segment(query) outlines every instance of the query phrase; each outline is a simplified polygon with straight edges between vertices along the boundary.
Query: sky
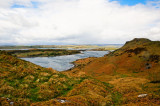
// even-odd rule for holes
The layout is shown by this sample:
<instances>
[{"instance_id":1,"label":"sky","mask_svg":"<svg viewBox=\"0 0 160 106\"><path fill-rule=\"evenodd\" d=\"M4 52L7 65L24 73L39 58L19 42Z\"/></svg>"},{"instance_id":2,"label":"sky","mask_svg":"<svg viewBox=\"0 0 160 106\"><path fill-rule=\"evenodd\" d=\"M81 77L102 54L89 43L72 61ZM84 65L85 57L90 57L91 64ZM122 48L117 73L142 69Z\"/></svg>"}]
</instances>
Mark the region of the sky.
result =
<instances>
[{"instance_id":1,"label":"sky","mask_svg":"<svg viewBox=\"0 0 160 106\"><path fill-rule=\"evenodd\" d=\"M122 44L126 42L135 38L147 38L153 40L160 40L160 0L0 0L0 45L43 45L66 44Z\"/></svg>"}]
</instances>

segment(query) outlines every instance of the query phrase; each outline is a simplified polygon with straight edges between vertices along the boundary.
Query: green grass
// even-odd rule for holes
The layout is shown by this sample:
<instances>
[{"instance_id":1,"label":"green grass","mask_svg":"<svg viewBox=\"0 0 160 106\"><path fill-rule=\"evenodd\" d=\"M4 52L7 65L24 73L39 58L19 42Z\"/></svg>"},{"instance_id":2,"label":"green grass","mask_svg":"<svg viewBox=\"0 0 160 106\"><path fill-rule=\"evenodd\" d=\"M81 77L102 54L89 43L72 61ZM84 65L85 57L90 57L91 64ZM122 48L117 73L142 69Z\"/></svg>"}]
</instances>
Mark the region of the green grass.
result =
<instances>
[{"instance_id":1,"label":"green grass","mask_svg":"<svg viewBox=\"0 0 160 106\"><path fill-rule=\"evenodd\" d=\"M30 95L31 93L30 99L34 102L39 101L38 98L38 94L37 93L39 90L38 86L37 88L34 88L30 89Z\"/></svg>"},{"instance_id":2,"label":"green grass","mask_svg":"<svg viewBox=\"0 0 160 106\"><path fill-rule=\"evenodd\" d=\"M120 74L121 78L129 77L127 76L129 75L121 74Z\"/></svg>"},{"instance_id":3,"label":"green grass","mask_svg":"<svg viewBox=\"0 0 160 106\"><path fill-rule=\"evenodd\" d=\"M121 100L122 94L120 94L120 93L116 91L117 92L113 92L112 94L112 98L113 104L114 106L119 105L120 105L122 101Z\"/></svg>"},{"instance_id":4,"label":"green grass","mask_svg":"<svg viewBox=\"0 0 160 106\"><path fill-rule=\"evenodd\" d=\"M84 81L87 77L82 77L78 80L76 80L72 78L70 79L65 83L63 84L67 86L67 88L62 90L61 93L61 95L66 96L67 93L73 89L75 84L79 84Z\"/></svg>"},{"instance_id":5,"label":"green grass","mask_svg":"<svg viewBox=\"0 0 160 106\"><path fill-rule=\"evenodd\" d=\"M110 84L105 82L101 82L106 86L106 90L111 92L111 91L113 87L114 86Z\"/></svg>"},{"instance_id":6,"label":"green grass","mask_svg":"<svg viewBox=\"0 0 160 106\"><path fill-rule=\"evenodd\" d=\"M61 95L66 96L66 95L69 91L73 89L73 86L68 86L67 89L62 90Z\"/></svg>"}]
</instances>

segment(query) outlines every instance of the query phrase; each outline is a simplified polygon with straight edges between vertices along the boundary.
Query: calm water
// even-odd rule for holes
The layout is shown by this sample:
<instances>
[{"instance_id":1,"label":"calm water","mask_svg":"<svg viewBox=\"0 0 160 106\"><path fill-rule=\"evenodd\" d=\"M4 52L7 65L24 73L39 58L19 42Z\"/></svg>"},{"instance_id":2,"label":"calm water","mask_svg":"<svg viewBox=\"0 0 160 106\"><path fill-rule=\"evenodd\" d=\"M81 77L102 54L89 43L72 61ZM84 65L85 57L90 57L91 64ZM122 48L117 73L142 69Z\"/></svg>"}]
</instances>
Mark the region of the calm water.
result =
<instances>
[{"instance_id":1,"label":"calm water","mask_svg":"<svg viewBox=\"0 0 160 106\"><path fill-rule=\"evenodd\" d=\"M70 63L77 60L78 59L80 59L90 57L101 57L108 53L108 51L85 51L80 54L68 55L61 56L51 57L42 57L26 58L20 58L26 60L26 61L30 61L30 62L34 63L43 67L51 67L56 70L59 71L63 71L71 68L75 66L74 65Z\"/></svg>"}]
</instances>

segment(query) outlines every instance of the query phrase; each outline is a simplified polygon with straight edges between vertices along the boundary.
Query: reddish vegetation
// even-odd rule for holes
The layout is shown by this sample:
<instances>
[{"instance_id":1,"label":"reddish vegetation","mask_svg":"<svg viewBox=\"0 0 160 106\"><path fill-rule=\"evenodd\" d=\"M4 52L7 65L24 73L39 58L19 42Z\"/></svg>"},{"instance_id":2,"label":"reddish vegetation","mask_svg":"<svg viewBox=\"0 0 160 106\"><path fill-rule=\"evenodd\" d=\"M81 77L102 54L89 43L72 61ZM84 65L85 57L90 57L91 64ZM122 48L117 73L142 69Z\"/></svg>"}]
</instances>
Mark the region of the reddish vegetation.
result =
<instances>
[{"instance_id":1,"label":"reddish vegetation","mask_svg":"<svg viewBox=\"0 0 160 106\"><path fill-rule=\"evenodd\" d=\"M80 68L78 67L74 68L70 73L75 75L80 72L82 71L86 73L88 75L93 77L98 80L112 84L114 86L114 90L119 92L123 95L123 99L126 99L127 101L123 100L124 103L121 104L130 104L134 105L142 103L146 104L148 103L153 105L154 104L160 105L159 103L160 95L160 88L157 86L160 86L160 64L159 60L160 54L160 42L156 42L145 39L135 39L129 42L128 42L121 48L103 57L95 59L87 65ZM140 93L146 93L150 96L142 100L137 101L137 95ZM71 72L74 71L74 73ZM158 85L153 85L156 84Z\"/></svg>"},{"instance_id":2,"label":"reddish vegetation","mask_svg":"<svg viewBox=\"0 0 160 106\"><path fill-rule=\"evenodd\" d=\"M91 58L81 59L74 62L75 68L72 69L65 72L57 72L52 69L46 69L18 59L2 52L0 57L1 63L0 62L1 69L0 90L0 94L6 98L0 98L0 105L5 105L11 103L5 99L9 96L12 97L16 104L37 106L41 105L76 106L78 105L83 106L93 105L98 106L122 105L127 106L160 105L160 41L151 41L147 39L135 39L131 41L126 43L123 47L108 54L103 57L97 58ZM17 92L25 90L28 89L28 93L24 92L20 93ZM17 77L18 81L14 82L14 88L13 85L12 80L15 80ZM16 83L18 87L18 91L14 89ZM140 97L141 93L146 95L144 97ZM11 73L15 72L16 74L12 76ZM30 93L37 96L32 97ZM24 80L19 80L19 78ZM36 87L36 89L33 88Z\"/></svg>"}]
</instances>

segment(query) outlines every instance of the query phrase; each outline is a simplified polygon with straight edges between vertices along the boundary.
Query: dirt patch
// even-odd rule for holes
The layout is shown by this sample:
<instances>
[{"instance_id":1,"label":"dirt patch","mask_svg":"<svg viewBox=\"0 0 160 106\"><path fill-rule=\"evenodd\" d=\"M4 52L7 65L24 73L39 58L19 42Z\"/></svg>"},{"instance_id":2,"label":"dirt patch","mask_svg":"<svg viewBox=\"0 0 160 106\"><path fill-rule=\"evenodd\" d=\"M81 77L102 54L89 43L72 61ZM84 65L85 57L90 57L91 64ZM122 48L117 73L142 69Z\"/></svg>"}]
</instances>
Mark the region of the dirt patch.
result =
<instances>
[{"instance_id":1,"label":"dirt patch","mask_svg":"<svg viewBox=\"0 0 160 106\"><path fill-rule=\"evenodd\" d=\"M131 49L124 51L127 53L133 53L137 55L138 54L142 52L142 51L146 51L146 48L138 47L135 49Z\"/></svg>"},{"instance_id":2,"label":"dirt patch","mask_svg":"<svg viewBox=\"0 0 160 106\"><path fill-rule=\"evenodd\" d=\"M160 55L151 55L149 58L150 61L153 62L158 63L160 58Z\"/></svg>"}]
</instances>

